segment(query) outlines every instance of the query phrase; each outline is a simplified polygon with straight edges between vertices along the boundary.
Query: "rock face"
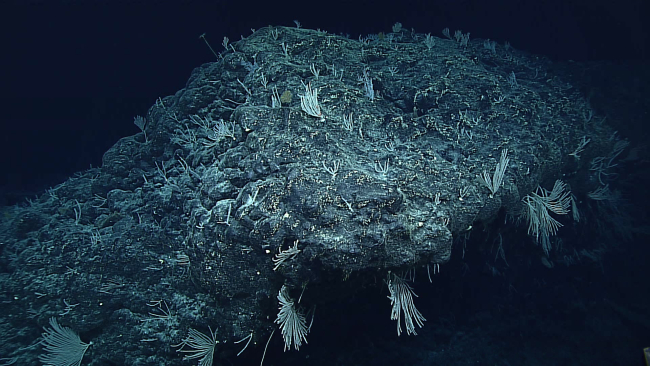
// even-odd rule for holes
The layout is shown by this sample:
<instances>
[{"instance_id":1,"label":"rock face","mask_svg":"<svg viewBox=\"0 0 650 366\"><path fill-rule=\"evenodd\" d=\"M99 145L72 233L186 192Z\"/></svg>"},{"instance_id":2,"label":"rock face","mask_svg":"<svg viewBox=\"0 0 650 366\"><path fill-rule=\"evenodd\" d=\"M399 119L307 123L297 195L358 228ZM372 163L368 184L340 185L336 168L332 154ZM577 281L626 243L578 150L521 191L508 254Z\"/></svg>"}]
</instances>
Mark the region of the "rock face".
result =
<instances>
[{"instance_id":1,"label":"rock face","mask_svg":"<svg viewBox=\"0 0 650 366\"><path fill-rule=\"evenodd\" d=\"M3 224L3 252L7 291L18 296L9 313L32 315L42 325L58 314L67 314L61 322L93 338L96 364L150 365L179 358L170 345L179 344L189 329L214 330L218 357L230 357L244 345L231 343L249 336L257 346L266 342L278 310L277 294L284 284L288 295L306 308L350 296L358 286L379 283L390 272L442 266L450 259L453 239L494 218L501 209L514 216L520 212L521 198L540 184L555 181L565 169L580 169L582 162L570 156L588 129L594 145L606 133L583 120L588 104L559 78L549 73L548 62L488 43L430 37L402 31L360 41L306 29L263 28L228 48L219 61L199 66L179 93L159 99L144 118L143 133L123 139L105 154L103 166L77 175L31 203L30 207L7 209ZM482 176L492 176L503 151L507 149L509 158L502 183L489 189Z\"/></svg>"}]
</instances>

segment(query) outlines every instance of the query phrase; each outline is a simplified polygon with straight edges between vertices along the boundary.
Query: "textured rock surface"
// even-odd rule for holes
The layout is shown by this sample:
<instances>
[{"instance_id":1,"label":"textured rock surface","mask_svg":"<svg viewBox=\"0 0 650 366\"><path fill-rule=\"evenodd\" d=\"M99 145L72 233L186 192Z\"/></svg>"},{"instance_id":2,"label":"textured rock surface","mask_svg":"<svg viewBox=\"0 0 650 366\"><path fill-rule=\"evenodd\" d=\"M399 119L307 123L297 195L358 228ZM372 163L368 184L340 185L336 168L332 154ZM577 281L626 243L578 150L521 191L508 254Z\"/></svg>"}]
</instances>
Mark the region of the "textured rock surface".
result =
<instances>
[{"instance_id":1,"label":"textured rock surface","mask_svg":"<svg viewBox=\"0 0 650 366\"><path fill-rule=\"evenodd\" d=\"M494 219L501 208L513 216L519 213L521 198L539 185L560 178L563 171L585 169L586 161L569 156L584 135L591 135L591 155L609 146L604 128L584 120L589 105L564 80L548 72L549 63L498 46L495 53L476 41L464 47L454 40L436 39L433 48L426 45L424 36L402 31L364 42L306 29L264 28L235 44L219 61L196 68L185 87L175 95L162 98L147 112L145 134L124 138L105 154L103 167L81 173L33 201L29 207L7 209L2 232L5 293L16 295L8 313L23 315L1 322L16 327L19 319L31 316L44 325L50 316L66 317L62 322L94 340L92 364L152 365L179 357L170 346L179 343L189 328L216 330L219 357L228 358L243 346L230 343L251 335L255 345L265 344L277 311L277 293L284 283L307 308L352 296L360 287L379 285L388 272L444 265L451 257L453 240ZM508 149L510 158L503 185L494 196L479 178L486 170L491 176L502 150ZM300 96L305 96L307 83L316 90L323 118L310 116L301 109ZM273 258L296 244L300 251L274 268ZM16 346L38 334L31 328L28 336L16 340ZM274 90L280 99L273 106Z\"/></svg>"}]
</instances>

